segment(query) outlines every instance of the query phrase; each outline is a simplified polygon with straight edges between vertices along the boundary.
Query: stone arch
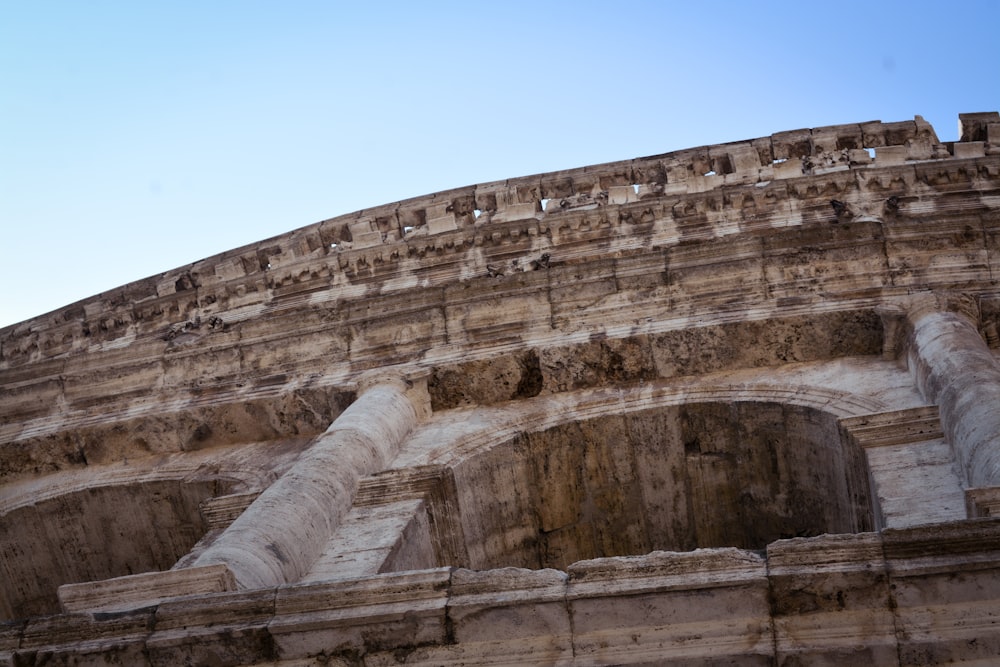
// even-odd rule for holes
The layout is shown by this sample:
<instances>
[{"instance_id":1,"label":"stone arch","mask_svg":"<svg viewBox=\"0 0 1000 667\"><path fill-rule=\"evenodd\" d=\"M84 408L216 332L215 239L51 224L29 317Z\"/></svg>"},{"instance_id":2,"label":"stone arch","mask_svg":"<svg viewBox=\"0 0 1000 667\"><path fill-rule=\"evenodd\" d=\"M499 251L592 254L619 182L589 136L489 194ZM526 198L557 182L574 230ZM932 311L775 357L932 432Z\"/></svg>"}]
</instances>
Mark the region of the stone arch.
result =
<instances>
[{"instance_id":1,"label":"stone arch","mask_svg":"<svg viewBox=\"0 0 1000 667\"><path fill-rule=\"evenodd\" d=\"M759 550L776 539L871 530L873 523L863 453L841 434L835 414L812 407L761 401L696 402L572 420L541 430L520 433L479 456L471 457L454 469L458 511L473 570L509 566L566 568L571 563L592 558L731 546Z\"/></svg>"},{"instance_id":2,"label":"stone arch","mask_svg":"<svg viewBox=\"0 0 1000 667\"><path fill-rule=\"evenodd\" d=\"M507 423L494 420L485 428L459 436L428 457L451 468L455 483L455 516L468 548L468 567L484 569L508 566L561 568L588 558L731 546L761 550L773 539L872 530L873 520L864 454L839 428L839 418L882 410L880 401L824 387L776 385L760 382L726 386L692 383L596 390L536 399L507 407Z\"/></svg>"},{"instance_id":3,"label":"stone arch","mask_svg":"<svg viewBox=\"0 0 1000 667\"><path fill-rule=\"evenodd\" d=\"M608 387L539 397L492 409L478 408L479 417L473 426L463 429L458 428L468 411L457 410L455 424L448 423L447 434L432 431L423 435L435 443L406 461L407 465L435 464L455 467L468 457L476 456L519 433L547 428L577 419L617 412L624 413L691 402L763 401L803 406L825 411L839 419L884 411L888 406L876 398L824 386L791 382L775 383L757 379L725 384L691 379L686 381L650 383L625 387Z\"/></svg>"},{"instance_id":4,"label":"stone arch","mask_svg":"<svg viewBox=\"0 0 1000 667\"><path fill-rule=\"evenodd\" d=\"M159 478L117 484L79 488L11 509L0 516L0 572L5 583L0 595L0 620L59 613L58 587L63 584L98 580L144 572L170 569L178 559L187 554L208 528L207 523L199 510L202 502L225 491L224 485L212 479L190 480Z\"/></svg>"}]
</instances>

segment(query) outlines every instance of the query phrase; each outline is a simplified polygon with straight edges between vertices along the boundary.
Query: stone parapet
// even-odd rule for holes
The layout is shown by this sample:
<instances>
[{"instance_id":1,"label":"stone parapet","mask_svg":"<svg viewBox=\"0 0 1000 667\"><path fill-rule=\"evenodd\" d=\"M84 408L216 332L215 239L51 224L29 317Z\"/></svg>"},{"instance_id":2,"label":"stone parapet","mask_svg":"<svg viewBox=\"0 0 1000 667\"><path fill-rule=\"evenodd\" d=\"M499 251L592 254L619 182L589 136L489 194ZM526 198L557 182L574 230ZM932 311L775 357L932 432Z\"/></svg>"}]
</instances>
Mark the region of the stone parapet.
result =
<instances>
[{"instance_id":1,"label":"stone parapet","mask_svg":"<svg viewBox=\"0 0 1000 667\"><path fill-rule=\"evenodd\" d=\"M878 664L933 664L947 654L952 661L996 654L997 634L988 629L1000 608L991 590L1000 565L1000 523L980 520L849 536L825 536L774 542L764 554L724 549L583 561L565 572L506 569L478 572L447 568L178 599L135 612L51 617L5 628L0 651L8 660L75 655L131 660L130 664L156 666L214 659L224 664L271 664L267 659L308 660L324 655L352 656L367 665L532 664L641 664L661 660L757 665L791 662L831 664L864 660ZM974 553L977 566L969 570L966 559Z\"/></svg>"},{"instance_id":2,"label":"stone parapet","mask_svg":"<svg viewBox=\"0 0 1000 667\"><path fill-rule=\"evenodd\" d=\"M136 415L149 407L151 394L159 394L156 403L184 406L235 401L312 386L345 386L371 368L386 365L429 367L498 356L524 345L543 348L571 339L609 339L789 314L875 306L918 289L960 290L974 296L993 295L1000 198L1000 158L989 155L975 159L935 158L887 167L870 166L751 185L727 185L694 194L670 195L540 214L527 220L496 221L380 244L378 261L368 248L316 253L291 262L297 269L283 278L274 269L255 272L251 289L248 274L164 296L146 297L134 285L0 332L0 378L5 408L0 420L0 442L21 442L48 435L63 422L76 428L109 415ZM121 321L97 328L95 318ZM25 470L41 470L21 456ZM197 438L179 447L203 446Z\"/></svg>"},{"instance_id":3,"label":"stone parapet","mask_svg":"<svg viewBox=\"0 0 1000 667\"><path fill-rule=\"evenodd\" d=\"M605 227L638 240L648 233L644 226L658 219L675 219L660 232L662 243L675 243L776 224L775 213L786 224L896 215L919 211L921 187L994 178L998 169L987 160L989 141L940 145L932 128L920 118L895 124L875 122L785 132L750 141L677 151L673 153L454 189L334 218L139 281L0 331L0 368L59 357L79 351L110 351L150 337L166 339L174 347L222 332L279 305L325 302L324 291L424 274L427 280L457 279L487 271L487 264L505 272L525 270L555 248L563 262L573 255L572 245ZM886 209L869 210L856 195L885 190ZM505 254L512 254L523 263L512 267ZM480 256L480 262L469 262L469 254Z\"/></svg>"}]
</instances>

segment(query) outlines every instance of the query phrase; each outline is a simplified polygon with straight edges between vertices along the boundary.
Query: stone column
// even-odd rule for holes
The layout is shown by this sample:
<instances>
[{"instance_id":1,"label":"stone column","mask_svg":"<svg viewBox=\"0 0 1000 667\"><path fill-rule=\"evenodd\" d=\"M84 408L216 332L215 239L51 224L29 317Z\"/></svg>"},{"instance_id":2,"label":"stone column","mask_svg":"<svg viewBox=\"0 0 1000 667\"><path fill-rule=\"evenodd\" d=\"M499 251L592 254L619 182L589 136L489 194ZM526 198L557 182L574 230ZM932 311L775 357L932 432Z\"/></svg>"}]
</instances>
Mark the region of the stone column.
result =
<instances>
[{"instance_id":1,"label":"stone column","mask_svg":"<svg viewBox=\"0 0 1000 667\"><path fill-rule=\"evenodd\" d=\"M398 452L403 441L419 420L430 411L425 381L414 382L391 379L381 376L360 384L358 398L300 456L290 470L269 487L192 563L192 567L225 564L233 574L239 589L250 589L274 586L299 580L317 558L352 504L360 479L385 467Z\"/></svg>"},{"instance_id":2,"label":"stone column","mask_svg":"<svg viewBox=\"0 0 1000 667\"><path fill-rule=\"evenodd\" d=\"M907 326L906 351L908 366L919 389L927 401L938 405L943 432L951 445L964 475L964 482L971 487L1000 486L1000 367L978 330L978 309L973 299L962 295L929 293L910 298L905 307Z\"/></svg>"}]
</instances>

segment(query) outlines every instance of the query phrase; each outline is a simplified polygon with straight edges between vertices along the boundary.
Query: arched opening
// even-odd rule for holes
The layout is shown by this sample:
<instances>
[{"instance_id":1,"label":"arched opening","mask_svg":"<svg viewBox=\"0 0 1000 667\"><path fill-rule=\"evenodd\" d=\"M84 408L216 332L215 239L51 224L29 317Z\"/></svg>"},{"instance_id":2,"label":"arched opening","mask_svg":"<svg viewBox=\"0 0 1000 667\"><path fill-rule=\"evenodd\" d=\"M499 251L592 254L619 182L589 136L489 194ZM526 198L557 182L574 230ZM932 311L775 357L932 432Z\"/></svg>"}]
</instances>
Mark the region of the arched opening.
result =
<instances>
[{"instance_id":1,"label":"arched opening","mask_svg":"<svg viewBox=\"0 0 1000 667\"><path fill-rule=\"evenodd\" d=\"M872 516L863 453L842 436L835 415L815 408L770 402L695 402L569 422L542 431L523 434L461 463L454 469L459 515L469 554L469 568L484 569L507 566L564 568L572 562L591 558L729 546L756 550L779 538L871 530Z\"/></svg>"},{"instance_id":2,"label":"arched opening","mask_svg":"<svg viewBox=\"0 0 1000 667\"><path fill-rule=\"evenodd\" d=\"M188 552L208 528L198 508L202 501L226 491L218 481L183 482L178 480L161 480L143 483L89 488L18 508L0 517L0 580L4 581L0 595L0 620L57 613L61 610L56 591L61 584L100 580L137 573L170 569L178 559Z\"/></svg>"}]
</instances>

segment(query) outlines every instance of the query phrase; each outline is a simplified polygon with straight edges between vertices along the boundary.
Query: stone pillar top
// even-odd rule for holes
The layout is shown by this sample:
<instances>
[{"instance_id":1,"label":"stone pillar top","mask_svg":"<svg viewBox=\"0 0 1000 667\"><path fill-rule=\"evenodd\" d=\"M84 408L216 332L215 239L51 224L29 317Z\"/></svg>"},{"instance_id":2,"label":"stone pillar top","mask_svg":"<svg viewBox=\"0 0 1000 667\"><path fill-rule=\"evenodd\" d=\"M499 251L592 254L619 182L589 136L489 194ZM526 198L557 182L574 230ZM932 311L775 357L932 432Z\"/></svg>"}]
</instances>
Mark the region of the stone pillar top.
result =
<instances>
[{"instance_id":1,"label":"stone pillar top","mask_svg":"<svg viewBox=\"0 0 1000 667\"><path fill-rule=\"evenodd\" d=\"M427 381L431 371L424 369L379 369L363 375L356 381L356 393L360 396L379 386L391 386L402 392L412 404L417 413L418 420L426 419L431 414L430 399L427 389Z\"/></svg>"},{"instance_id":2,"label":"stone pillar top","mask_svg":"<svg viewBox=\"0 0 1000 667\"><path fill-rule=\"evenodd\" d=\"M914 323L928 314L947 312L956 313L963 316L978 327L980 320L980 313L977 301L972 296L963 293L947 291L926 291L908 295L903 301L909 322Z\"/></svg>"},{"instance_id":3,"label":"stone pillar top","mask_svg":"<svg viewBox=\"0 0 1000 667\"><path fill-rule=\"evenodd\" d=\"M962 315L978 327L980 320L980 309L975 298L965 293L950 291L927 290L900 296L891 297L875 308L884 320L899 317L904 317L912 324L929 314L950 312Z\"/></svg>"}]
</instances>

